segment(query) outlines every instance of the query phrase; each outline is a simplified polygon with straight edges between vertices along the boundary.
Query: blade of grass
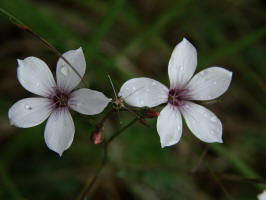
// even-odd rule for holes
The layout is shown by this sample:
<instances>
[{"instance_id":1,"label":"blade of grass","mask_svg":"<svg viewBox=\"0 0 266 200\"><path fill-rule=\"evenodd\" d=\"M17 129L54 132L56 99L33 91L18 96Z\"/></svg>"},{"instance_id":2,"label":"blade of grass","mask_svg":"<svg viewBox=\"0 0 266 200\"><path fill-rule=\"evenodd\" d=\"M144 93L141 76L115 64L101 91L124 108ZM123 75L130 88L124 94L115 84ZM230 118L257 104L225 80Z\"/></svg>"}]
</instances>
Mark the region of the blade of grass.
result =
<instances>
[{"instance_id":1,"label":"blade of grass","mask_svg":"<svg viewBox=\"0 0 266 200\"><path fill-rule=\"evenodd\" d=\"M134 49L140 45L144 42L146 43L152 37L156 35L161 31L163 30L163 27L167 25L172 19L184 14L186 6L190 3L190 0L184 0L184 1L176 3L175 4L171 6L171 8L166 10L159 18L160 19L155 20L155 23L146 28L147 29L143 31L128 43L125 47L120 50L116 57L119 57L125 54L126 54L133 49Z\"/></svg>"},{"instance_id":2,"label":"blade of grass","mask_svg":"<svg viewBox=\"0 0 266 200\"><path fill-rule=\"evenodd\" d=\"M227 159L236 170L240 173L248 178L254 178L258 179L262 177L250 167L246 164L239 158L227 149L222 145L218 144L210 144L210 148L215 152L221 156ZM256 186L260 189L266 189L266 184L256 184Z\"/></svg>"}]
</instances>

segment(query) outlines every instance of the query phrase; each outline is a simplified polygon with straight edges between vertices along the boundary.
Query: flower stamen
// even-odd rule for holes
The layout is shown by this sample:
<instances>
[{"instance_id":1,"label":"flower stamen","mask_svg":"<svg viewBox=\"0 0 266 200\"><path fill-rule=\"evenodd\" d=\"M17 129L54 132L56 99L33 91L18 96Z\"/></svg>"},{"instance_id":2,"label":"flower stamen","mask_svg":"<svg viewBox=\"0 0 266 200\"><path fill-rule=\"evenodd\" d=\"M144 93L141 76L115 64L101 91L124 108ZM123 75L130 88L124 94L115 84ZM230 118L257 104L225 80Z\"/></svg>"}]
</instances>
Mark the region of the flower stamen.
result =
<instances>
[{"instance_id":1,"label":"flower stamen","mask_svg":"<svg viewBox=\"0 0 266 200\"><path fill-rule=\"evenodd\" d=\"M68 105L68 100L69 98L67 94L60 92L62 91L57 90L55 93L55 95L51 98L53 102L53 106L54 104L55 108L60 108L69 106Z\"/></svg>"}]
</instances>

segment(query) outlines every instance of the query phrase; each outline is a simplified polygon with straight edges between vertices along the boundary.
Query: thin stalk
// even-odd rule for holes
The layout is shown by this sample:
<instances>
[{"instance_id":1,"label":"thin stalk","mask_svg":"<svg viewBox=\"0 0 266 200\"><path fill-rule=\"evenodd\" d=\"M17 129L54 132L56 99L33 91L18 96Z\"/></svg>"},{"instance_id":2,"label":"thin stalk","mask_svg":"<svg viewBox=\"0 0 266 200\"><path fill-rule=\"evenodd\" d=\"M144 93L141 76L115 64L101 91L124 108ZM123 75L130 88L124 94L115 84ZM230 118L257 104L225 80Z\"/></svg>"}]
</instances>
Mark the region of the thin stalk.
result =
<instances>
[{"instance_id":1,"label":"thin stalk","mask_svg":"<svg viewBox=\"0 0 266 200\"><path fill-rule=\"evenodd\" d=\"M92 187L96 181L98 179L99 175L105 166L107 162L107 156L108 152L107 143L108 142L104 141L104 142L103 146L104 145L103 149L104 147L104 152L103 159L93 178L91 180L87 181L86 185L84 187L76 199L79 200L83 200Z\"/></svg>"},{"instance_id":2,"label":"thin stalk","mask_svg":"<svg viewBox=\"0 0 266 200\"><path fill-rule=\"evenodd\" d=\"M204 158L204 156L205 156L207 152L205 153L204 154L204 150L203 152L200 156L200 162L202 162L206 167L210 173L213 179L217 184L218 186L224 194L227 199L229 200L233 200L233 199L226 189L225 187L212 168L209 164ZM186 140L190 146L194 151L197 154L199 154L197 149L193 146L190 140L186 137L185 138ZM194 172L195 174L195 171Z\"/></svg>"},{"instance_id":3,"label":"thin stalk","mask_svg":"<svg viewBox=\"0 0 266 200\"><path fill-rule=\"evenodd\" d=\"M104 139L103 144L104 152L103 159L98 169L92 179L87 182L82 190L76 199L77 200L83 200L91 189L96 181L98 179L99 175L105 166L107 162L108 149L108 145L118 136L131 126L140 119L137 118L137 117L131 121L126 125L122 128L115 132L107 141L105 140ZM107 114L108 116L108 113Z\"/></svg>"},{"instance_id":4,"label":"thin stalk","mask_svg":"<svg viewBox=\"0 0 266 200\"><path fill-rule=\"evenodd\" d=\"M133 125L133 124L139 120L139 118L137 117L134 119L125 126L116 132L108 139L107 143L108 145L118 136L128 128Z\"/></svg>"},{"instance_id":5,"label":"thin stalk","mask_svg":"<svg viewBox=\"0 0 266 200\"><path fill-rule=\"evenodd\" d=\"M79 73L67 59L53 46L47 41L39 35L36 33L28 26L22 22L14 16L5 10L1 8L0 9L0 13L1 13L6 16L7 16L9 20L19 28L29 33L33 36L39 40L47 47L52 51L59 57L63 59L77 75L81 80L83 84L87 87L87 85L83 78Z\"/></svg>"}]
</instances>

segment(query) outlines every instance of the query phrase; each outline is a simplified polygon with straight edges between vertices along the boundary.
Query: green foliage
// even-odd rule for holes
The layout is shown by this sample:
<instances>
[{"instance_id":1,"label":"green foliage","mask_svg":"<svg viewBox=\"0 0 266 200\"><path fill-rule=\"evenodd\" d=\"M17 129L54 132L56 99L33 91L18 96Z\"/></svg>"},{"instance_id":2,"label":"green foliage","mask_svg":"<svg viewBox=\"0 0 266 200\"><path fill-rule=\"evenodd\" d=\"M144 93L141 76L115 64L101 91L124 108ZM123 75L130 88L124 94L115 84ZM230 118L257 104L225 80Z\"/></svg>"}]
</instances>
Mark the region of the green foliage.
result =
<instances>
[{"instance_id":1,"label":"green foliage","mask_svg":"<svg viewBox=\"0 0 266 200\"><path fill-rule=\"evenodd\" d=\"M265 37L266 33L265 20L265 3L261 1L196 1L188 0L176 1L172 0L164 1L155 0L149 1L105 0L60 0L48 1L26 0L0 0L0 8L10 13L27 25L61 52L82 46L87 60L87 73L85 79L91 88L103 91L110 97L114 96L106 75L111 74L117 92L124 81L132 77L146 76L159 80L168 85L167 66L172 49L183 37L187 37L197 47L199 60L198 71L214 64L224 67L234 72L232 86L222 98L222 102L211 107L223 122L224 138L225 143L221 145L214 144L210 145L200 142L185 129L180 143L174 146L162 149L156 129L156 119L147 120L151 127L150 129L138 123L128 129L110 145L107 165L87 199L222 199L228 199L215 178L219 180L232 199L255 199L265 186L259 183L265 181L266 132L265 121L266 114ZM8 108L17 100L31 95L18 85L16 74L16 59L31 56L39 57L54 67L57 59L55 55L36 39L14 26L5 16L1 14L0 19L1 34L0 73L0 199L75 199L87 178L94 175L103 155L102 145L93 145L90 141L90 135L94 129L94 125L104 116L86 117L77 114L73 116L76 127L75 139L71 147L60 157L46 147L43 137L44 124L30 129L18 129L9 125L7 117ZM107 122L103 134L108 137L132 118L130 114L123 114L119 120L116 114ZM201 156L207 146L209 150L202 160ZM227 178L235 176L239 179Z\"/></svg>"}]
</instances>

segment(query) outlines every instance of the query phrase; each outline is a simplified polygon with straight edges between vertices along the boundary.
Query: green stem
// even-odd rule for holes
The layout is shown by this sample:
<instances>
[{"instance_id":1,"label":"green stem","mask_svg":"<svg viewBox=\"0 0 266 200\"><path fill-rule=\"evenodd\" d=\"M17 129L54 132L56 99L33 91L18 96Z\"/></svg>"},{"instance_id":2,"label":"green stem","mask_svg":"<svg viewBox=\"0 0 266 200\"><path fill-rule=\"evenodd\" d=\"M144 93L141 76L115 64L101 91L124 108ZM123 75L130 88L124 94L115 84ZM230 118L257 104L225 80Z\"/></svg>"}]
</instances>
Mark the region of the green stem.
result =
<instances>
[{"instance_id":1,"label":"green stem","mask_svg":"<svg viewBox=\"0 0 266 200\"><path fill-rule=\"evenodd\" d=\"M77 75L81 80L86 87L87 87L87 85L83 78L79 73L67 59L53 46L47 41L36 33L28 26L19 20L14 16L5 10L1 8L0 9L0 13L1 13L9 18L9 20L19 28L29 33L33 36L39 40L47 47L51 50L59 57L63 59Z\"/></svg>"},{"instance_id":2,"label":"green stem","mask_svg":"<svg viewBox=\"0 0 266 200\"><path fill-rule=\"evenodd\" d=\"M137 117L131 121L125 126L114 133L107 141L105 140L104 139L103 144L104 152L103 159L98 169L92 179L88 181L87 182L82 190L76 199L79 200L83 200L86 196L88 192L89 192L96 181L98 179L99 175L105 166L107 162L108 149L108 145L118 136L127 129L140 119L137 118Z\"/></svg>"},{"instance_id":3,"label":"green stem","mask_svg":"<svg viewBox=\"0 0 266 200\"><path fill-rule=\"evenodd\" d=\"M227 159L237 171L248 178L252 178L259 179L261 178L259 174L257 173L251 168L247 165L240 159L231 152L225 148L221 145L217 144L210 144L210 146L213 151ZM266 188L266 184L257 184L258 189L264 189Z\"/></svg>"}]
</instances>

